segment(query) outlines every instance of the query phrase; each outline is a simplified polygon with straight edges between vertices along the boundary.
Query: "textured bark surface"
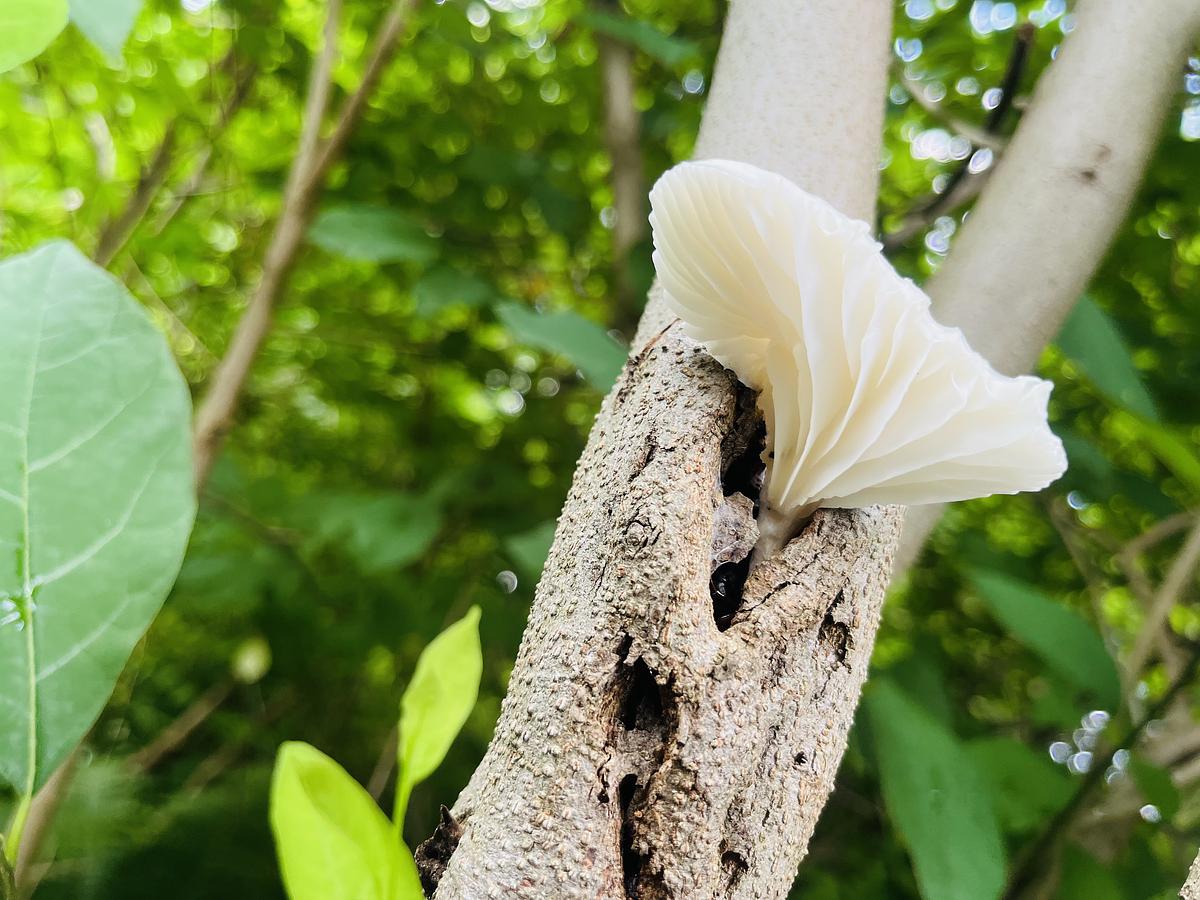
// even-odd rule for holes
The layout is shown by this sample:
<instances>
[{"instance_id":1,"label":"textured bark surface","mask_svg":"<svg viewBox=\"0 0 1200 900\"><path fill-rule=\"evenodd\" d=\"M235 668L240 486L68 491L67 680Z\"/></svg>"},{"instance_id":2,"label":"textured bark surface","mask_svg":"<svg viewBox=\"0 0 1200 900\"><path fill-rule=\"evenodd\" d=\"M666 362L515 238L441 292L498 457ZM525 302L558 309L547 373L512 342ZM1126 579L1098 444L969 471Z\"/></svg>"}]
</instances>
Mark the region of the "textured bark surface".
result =
<instances>
[{"instance_id":1,"label":"textured bark surface","mask_svg":"<svg viewBox=\"0 0 1200 900\"><path fill-rule=\"evenodd\" d=\"M758 443L753 398L723 369L673 327L660 302L652 298L624 373L602 408L578 467L534 604L491 747L452 811L457 841L423 864L425 877L437 876L436 898L784 897L836 776L866 670L902 517L897 509L818 512L792 544L741 582L756 529L749 508ZM696 154L744 160L779 172L853 216L873 220L892 8L887 0L790 2L733 0Z\"/></svg>"},{"instance_id":2,"label":"textured bark surface","mask_svg":"<svg viewBox=\"0 0 1200 900\"><path fill-rule=\"evenodd\" d=\"M1200 900L1200 855L1198 855L1191 865L1188 877L1180 892L1180 896L1181 900Z\"/></svg>"},{"instance_id":3,"label":"textured bark surface","mask_svg":"<svg viewBox=\"0 0 1200 900\"><path fill-rule=\"evenodd\" d=\"M785 895L834 780L868 662L901 517L898 508L818 512L782 555L750 573L741 608L723 633L716 624L710 590L715 520L725 504L720 479L754 422L748 415L738 421L735 383L728 373L670 326L630 363L602 412L576 474L489 753L453 810L464 831L439 885L437 897L768 897Z\"/></svg>"}]
</instances>

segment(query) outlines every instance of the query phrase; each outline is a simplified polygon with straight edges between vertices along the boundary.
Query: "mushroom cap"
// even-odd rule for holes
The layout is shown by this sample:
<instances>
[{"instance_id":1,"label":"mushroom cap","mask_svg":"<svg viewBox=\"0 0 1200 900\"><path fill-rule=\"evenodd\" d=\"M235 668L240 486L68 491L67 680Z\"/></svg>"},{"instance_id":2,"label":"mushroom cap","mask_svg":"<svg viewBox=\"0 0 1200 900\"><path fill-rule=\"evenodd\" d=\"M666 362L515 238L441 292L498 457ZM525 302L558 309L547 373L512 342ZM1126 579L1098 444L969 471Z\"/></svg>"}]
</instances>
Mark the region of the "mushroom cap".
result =
<instances>
[{"instance_id":1,"label":"mushroom cap","mask_svg":"<svg viewBox=\"0 0 1200 900\"><path fill-rule=\"evenodd\" d=\"M781 511L895 503L911 505L968 499L999 493L1040 490L1066 471L1066 453L1046 421L1051 383L1035 377L1004 377L968 345L962 333L933 320L928 295L890 266L866 223L849 218L783 177L742 162L707 160L680 164L663 175L651 192L654 263L669 306L682 321L685 332L755 391L767 425L765 496L770 507Z\"/></svg>"}]
</instances>

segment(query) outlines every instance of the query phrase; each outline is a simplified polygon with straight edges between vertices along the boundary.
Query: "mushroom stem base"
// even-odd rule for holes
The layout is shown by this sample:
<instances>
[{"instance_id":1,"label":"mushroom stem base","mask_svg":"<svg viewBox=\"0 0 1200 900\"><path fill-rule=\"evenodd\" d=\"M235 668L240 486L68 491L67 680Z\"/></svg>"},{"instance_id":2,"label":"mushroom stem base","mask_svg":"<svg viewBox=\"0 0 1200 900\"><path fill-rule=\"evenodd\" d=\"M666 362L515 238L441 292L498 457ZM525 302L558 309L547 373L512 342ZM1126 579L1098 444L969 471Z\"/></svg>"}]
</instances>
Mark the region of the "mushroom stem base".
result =
<instances>
[{"instance_id":1,"label":"mushroom stem base","mask_svg":"<svg viewBox=\"0 0 1200 900\"><path fill-rule=\"evenodd\" d=\"M750 571L754 570L762 562L772 557L784 548L803 528L817 508L815 504L805 506L795 510L785 512L772 507L764 501L758 516L759 538L751 554Z\"/></svg>"}]
</instances>

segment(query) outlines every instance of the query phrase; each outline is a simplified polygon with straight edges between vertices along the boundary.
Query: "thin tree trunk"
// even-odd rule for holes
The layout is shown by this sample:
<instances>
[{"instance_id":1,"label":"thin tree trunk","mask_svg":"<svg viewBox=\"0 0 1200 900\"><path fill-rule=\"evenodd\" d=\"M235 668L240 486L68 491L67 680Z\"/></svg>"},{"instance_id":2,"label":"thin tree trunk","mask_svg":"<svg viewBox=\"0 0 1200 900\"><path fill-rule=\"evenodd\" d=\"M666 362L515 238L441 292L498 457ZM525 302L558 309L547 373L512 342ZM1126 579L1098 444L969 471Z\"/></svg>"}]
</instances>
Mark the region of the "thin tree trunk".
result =
<instances>
[{"instance_id":1,"label":"thin tree trunk","mask_svg":"<svg viewBox=\"0 0 1200 900\"><path fill-rule=\"evenodd\" d=\"M1076 11L1078 25L1038 84L1031 105L943 265L926 285L939 321L962 328L972 346L1008 375L1032 371L1045 345L1052 340L1095 271L1125 215L1158 140L1165 111L1179 88L1186 58L1200 24L1200 5L1192 0L1166 0L1146 5L1122 0L1081 0ZM897 568L905 568L917 555L944 507L933 505L913 508L908 514Z\"/></svg>"},{"instance_id":2,"label":"thin tree trunk","mask_svg":"<svg viewBox=\"0 0 1200 900\"><path fill-rule=\"evenodd\" d=\"M867 667L901 518L899 508L818 512L793 544L749 575L740 607L719 628L710 589L716 519L723 544L751 541L757 531L743 500L722 496L735 488L730 464L758 453L752 399L725 370L680 334L653 291L633 356L597 419L563 513L491 746L439 836L460 839L448 858L424 858L423 873L439 898L782 897L787 893L836 774ZM853 216L872 219L892 5L884 0L863 3L736 0L731 11L696 155L742 159L781 172Z\"/></svg>"},{"instance_id":3,"label":"thin tree trunk","mask_svg":"<svg viewBox=\"0 0 1200 900\"><path fill-rule=\"evenodd\" d=\"M634 51L629 45L612 37L596 34L603 85L605 116L604 137L612 168L610 180L613 193L613 208L616 218L612 231L612 253L619 323L631 330L637 321L640 308L639 298L635 297L630 261L631 253L646 234L647 194L640 142L640 114L635 104Z\"/></svg>"}]
</instances>

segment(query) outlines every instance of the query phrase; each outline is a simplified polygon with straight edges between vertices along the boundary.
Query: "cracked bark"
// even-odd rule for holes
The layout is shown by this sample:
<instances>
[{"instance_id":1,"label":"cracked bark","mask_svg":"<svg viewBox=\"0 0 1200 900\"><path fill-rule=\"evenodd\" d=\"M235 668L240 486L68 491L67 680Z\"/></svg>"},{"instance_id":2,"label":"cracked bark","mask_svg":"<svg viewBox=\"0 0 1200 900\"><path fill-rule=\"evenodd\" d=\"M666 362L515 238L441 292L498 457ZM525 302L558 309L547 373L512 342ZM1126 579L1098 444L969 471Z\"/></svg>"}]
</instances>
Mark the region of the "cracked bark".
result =
<instances>
[{"instance_id":1,"label":"cracked bark","mask_svg":"<svg viewBox=\"0 0 1200 900\"><path fill-rule=\"evenodd\" d=\"M781 897L786 895L834 780L866 671L902 519L898 508L817 512L794 542L752 572L726 611L717 611L710 588L715 568L742 564L755 530L740 481L757 423L746 393L724 369L679 333L653 290L632 357L597 418L561 517L490 749L452 811L456 841L418 850L426 883L441 898ZM891 6L883 0L850 5L830 0L797 6L773 0L734 0L696 155L742 159L780 172L854 216L873 219Z\"/></svg>"}]
</instances>

